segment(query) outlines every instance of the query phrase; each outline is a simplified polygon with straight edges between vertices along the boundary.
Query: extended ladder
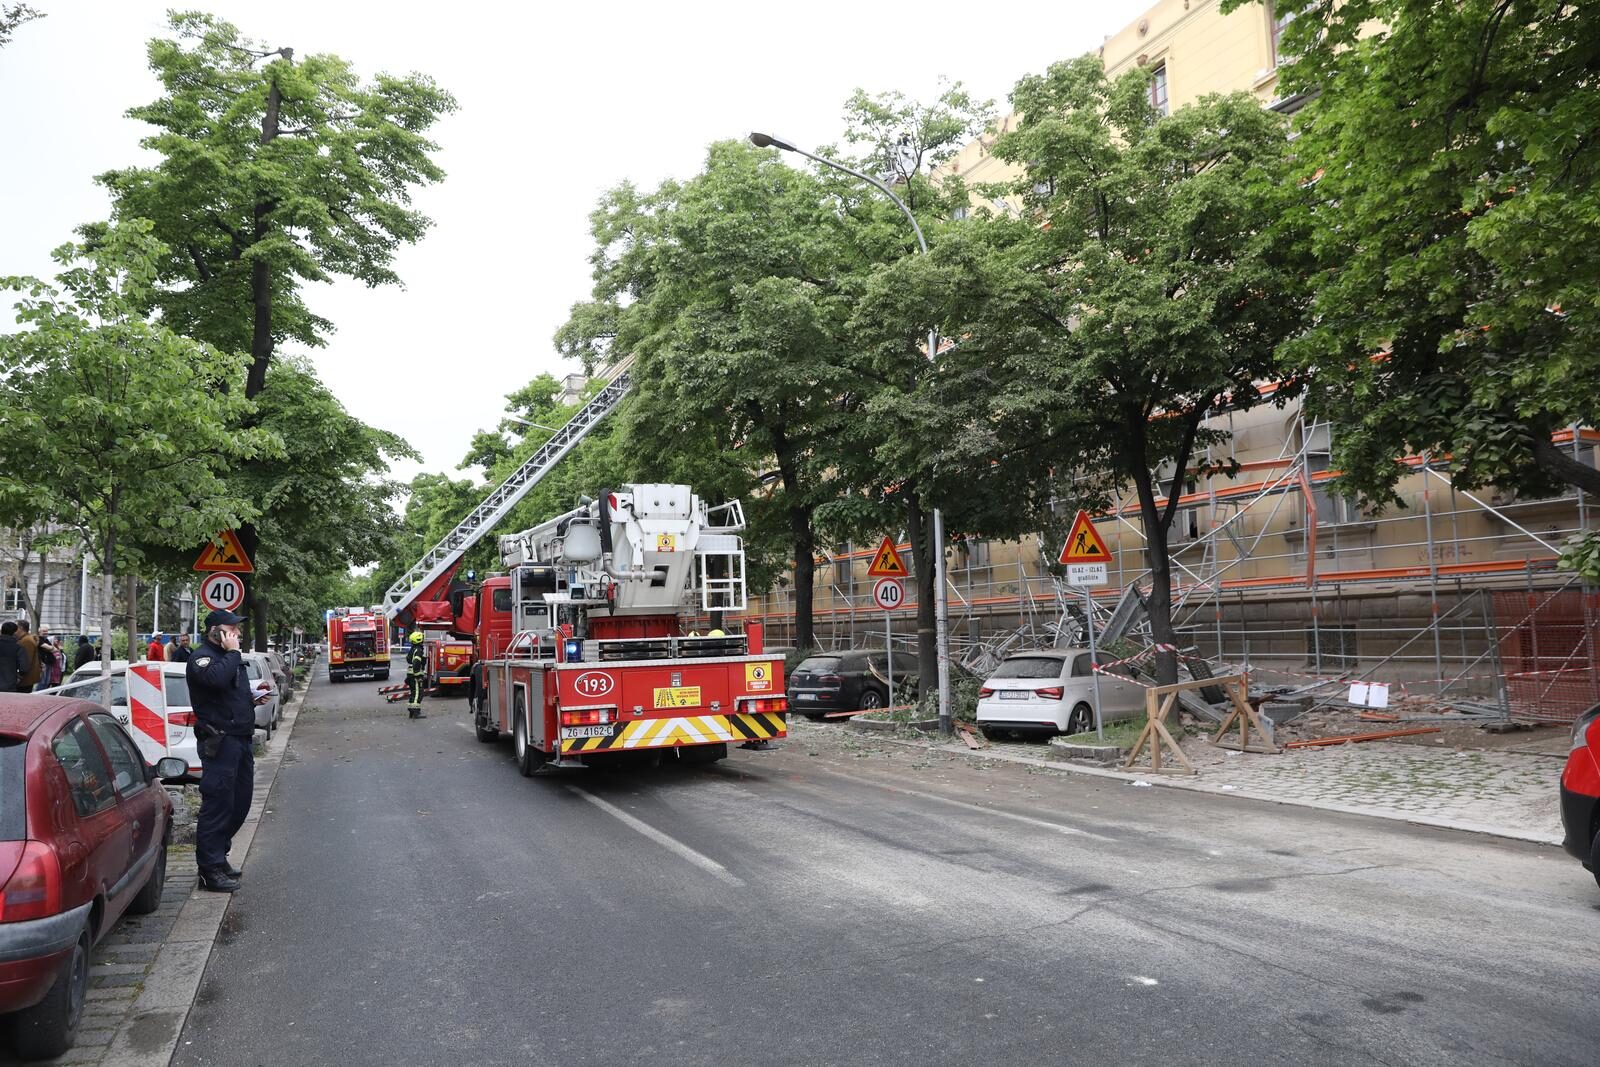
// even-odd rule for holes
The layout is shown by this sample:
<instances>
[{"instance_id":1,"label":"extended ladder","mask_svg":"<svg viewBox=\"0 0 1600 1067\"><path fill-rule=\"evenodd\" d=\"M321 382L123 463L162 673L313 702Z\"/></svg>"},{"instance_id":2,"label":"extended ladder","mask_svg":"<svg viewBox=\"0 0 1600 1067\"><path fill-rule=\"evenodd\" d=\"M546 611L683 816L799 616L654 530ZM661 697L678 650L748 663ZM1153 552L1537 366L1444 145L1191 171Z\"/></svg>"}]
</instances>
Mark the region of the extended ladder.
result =
<instances>
[{"instance_id":1,"label":"extended ladder","mask_svg":"<svg viewBox=\"0 0 1600 1067\"><path fill-rule=\"evenodd\" d=\"M492 530L537 483L617 407L630 388L630 359L623 361L616 376L496 489L474 508L452 531L391 585L385 595L384 611L392 619L433 584L454 569L467 551Z\"/></svg>"}]
</instances>

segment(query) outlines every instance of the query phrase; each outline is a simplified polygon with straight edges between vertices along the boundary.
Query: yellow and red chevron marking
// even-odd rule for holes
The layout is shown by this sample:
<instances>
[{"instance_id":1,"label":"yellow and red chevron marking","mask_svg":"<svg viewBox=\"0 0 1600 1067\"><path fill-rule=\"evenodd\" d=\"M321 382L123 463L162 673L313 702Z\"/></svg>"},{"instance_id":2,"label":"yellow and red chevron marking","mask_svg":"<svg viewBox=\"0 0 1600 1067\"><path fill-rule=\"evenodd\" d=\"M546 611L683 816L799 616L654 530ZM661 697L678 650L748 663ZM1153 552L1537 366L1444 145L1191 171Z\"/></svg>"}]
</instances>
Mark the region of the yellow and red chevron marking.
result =
<instances>
[{"instance_id":1,"label":"yellow and red chevron marking","mask_svg":"<svg viewBox=\"0 0 1600 1067\"><path fill-rule=\"evenodd\" d=\"M778 738L786 736L786 722L784 713L738 713L641 719L621 725L612 737L570 738L560 741L562 753L585 753Z\"/></svg>"},{"instance_id":2,"label":"yellow and red chevron marking","mask_svg":"<svg viewBox=\"0 0 1600 1067\"><path fill-rule=\"evenodd\" d=\"M147 753L154 751L158 756L165 755L168 745L166 707L160 667L148 664L131 666L126 673L126 685L130 714L130 723L134 730L134 736L147 754L147 760L155 762Z\"/></svg>"}]
</instances>

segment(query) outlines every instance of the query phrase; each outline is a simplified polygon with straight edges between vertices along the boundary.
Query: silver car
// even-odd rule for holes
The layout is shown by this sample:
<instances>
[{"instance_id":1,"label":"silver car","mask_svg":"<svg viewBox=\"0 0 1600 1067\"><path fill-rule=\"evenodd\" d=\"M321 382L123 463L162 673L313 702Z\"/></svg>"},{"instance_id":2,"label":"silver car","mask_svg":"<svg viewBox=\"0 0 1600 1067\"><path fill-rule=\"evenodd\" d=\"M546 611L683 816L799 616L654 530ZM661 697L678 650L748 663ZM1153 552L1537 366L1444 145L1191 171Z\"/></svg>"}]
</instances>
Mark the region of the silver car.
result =
<instances>
[{"instance_id":1,"label":"silver car","mask_svg":"<svg viewBox=\"0 0 1600 1067\"><path fill-rule=\"evenodd\" d=\"M271 740L281 715L282 691L272 671L272 665L267 653L251 652L242 652L241 657L249 677L252 689L257 692L270 692L270 699L255 706L256 730L266 732L266 740Z\"/></svg>"}]
</instances>

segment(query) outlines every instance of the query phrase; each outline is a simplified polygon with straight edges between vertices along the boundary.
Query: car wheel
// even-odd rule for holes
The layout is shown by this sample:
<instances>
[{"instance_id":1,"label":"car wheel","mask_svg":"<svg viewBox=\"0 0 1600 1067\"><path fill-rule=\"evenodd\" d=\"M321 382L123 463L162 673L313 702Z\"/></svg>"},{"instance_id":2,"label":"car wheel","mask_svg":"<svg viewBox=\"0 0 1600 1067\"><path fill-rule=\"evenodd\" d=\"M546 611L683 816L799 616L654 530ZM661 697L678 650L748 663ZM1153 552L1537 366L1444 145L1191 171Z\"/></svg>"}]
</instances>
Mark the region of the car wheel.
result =
<instances>
[{"instance_id":1,"label":"car wheel","mask_svg":"<svg viewBox=\"0 0 1600 1067\"><path fill-rule=\"evenodd\" d=\"M1591 854L1590 867L1598 885L1600 885L1600 829L1597 829L1591 848Z\"/></svg>"},{"instance_id":2,"label":"car wheel","mask_svg":"<svg viewBox=\"0 0 1600 1067\"><path fill-rule=\"evenodd\" d=\"M1072 708L1067 720L1066 729L1062 732L1066 735L1073 735L1087 732L1093 729L1094 725L1093 713L1089 705L1085 703L1080 703Z\"/></svg>"},{"instance_id":3,"label":"car wheel","mask_svg":"<svg viewBox=\"0 0 1600 1067\"><path fill-rule=\"evenodd\" d=\"M990 741L999 741L1005 736L1006 732L1001 730L991 728L988 726L980 724L980 730L986 739Z\"/></svg>"},{"instance_id":4,"label":"car wheel","mask_svg":"<svg viewBox=\"0 0 1600 1067\"><path fill-rule=\"evenodd\" d=\"M531 777L544 761L543 754L532 745L528 735L523 700L519 692L514 703L514 723L513 732L516 763L520 774L525 777Z\"/></svg>"},{"instance_id":5,"label":"car wheel","mask_svg":"<svg viewBox=\"0 0 1600 1067\"><path fill-rule=\"evenodd\" d=\"M14 1014L12 1034L14 1051L24 1060L45 1059L61 1055L74 1044L86 997L91 961L90 931L86 927L80 934L68 960L45 996L39 1003Z\"/></svg>"},{"instance_id":6,"label":"car wheel","mask_svg":"<svg viewBox=\"0 0 1600 1067\"><path fill-rule=\"evenodd\" d=\"M858 702L860 709L875 709L884 707L886 703L883 696L876 689L864 688Z\"/></svg>"},{"instance_id":7,"label":"car wheel","mask_svg":"<svg viewBox=\"0 0 1600 1067\"><path fill-rule=\"evenodd\" d=\"M128 906L128 913L142 915L154 913L159 907L164 889L167 863L167 842L164 838L161 847L150 875L138 894Z\"/></svg>"}]
</instances>

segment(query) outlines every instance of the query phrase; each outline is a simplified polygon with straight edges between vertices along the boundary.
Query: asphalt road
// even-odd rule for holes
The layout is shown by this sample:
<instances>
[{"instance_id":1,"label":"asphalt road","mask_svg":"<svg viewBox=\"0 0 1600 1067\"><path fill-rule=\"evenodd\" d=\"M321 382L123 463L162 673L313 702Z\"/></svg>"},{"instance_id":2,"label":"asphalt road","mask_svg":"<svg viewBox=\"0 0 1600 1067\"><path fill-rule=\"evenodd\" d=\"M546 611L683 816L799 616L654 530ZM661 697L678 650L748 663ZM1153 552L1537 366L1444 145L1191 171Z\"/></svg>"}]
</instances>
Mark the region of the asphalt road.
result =
<instances>
[{"instance_id":1,"label":"asphalt road","mask_svg":"<svg viewBox=\"0 0 1600 1067\"><path fill-rule=\"evenodd\" d=\"M1600 1038L1600 890L1558 850L1385 822L923 753L803 722L777 751L736 751L715 767L604 775L579 769L518 777L507 744L479 745L458 702L434 702L422 723L378 702L372 682L330 686L321 679L308 700L174 1062L181 1065L636 1064L1316 1063L1593 1065Z\"/></svg>"}]
</instances>

